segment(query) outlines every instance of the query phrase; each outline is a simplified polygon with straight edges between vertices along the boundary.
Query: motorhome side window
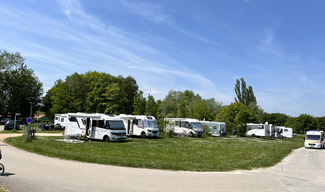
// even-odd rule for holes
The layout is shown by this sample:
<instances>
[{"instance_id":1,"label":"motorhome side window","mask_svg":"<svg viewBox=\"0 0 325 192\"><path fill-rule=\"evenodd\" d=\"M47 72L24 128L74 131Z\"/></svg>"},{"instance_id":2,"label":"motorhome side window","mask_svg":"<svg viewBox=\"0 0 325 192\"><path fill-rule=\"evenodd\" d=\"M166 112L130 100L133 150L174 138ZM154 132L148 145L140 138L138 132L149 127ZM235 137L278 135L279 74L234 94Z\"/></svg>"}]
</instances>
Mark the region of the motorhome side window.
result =
<instances>
[{"instance_id":1,"label":"motorhome side window","mask_svg":"<svg viewBox=\"0 0 325 192\"><path fill-rule=\"evenodd\" d=\"M86 125L86 119L82 119L83 126L84 125Z\"/></svg>"},{"instance_id":2,"label":"motorhome side window","mask_svg":"<svg viewBox=\"0 0 325 192\"><path fill-rule=\"evenodd\" d=\"M179 126L180 128L181 124L180 126L180 121L175 121L175 126Z\"/></svg>"},{"instance_id":3,"label":"motorhome side window","mask_svg":"<svg viewBox=\"0 0 325 192\"><path fill-rule=\"evenodd\" d=\"M93 120L93 126L96 127L105 128L104 124L104 120Z\"/></svg>"},{"instance_id":4,"label":"motorhome side window","mask_svg":"<svg viewBox=\"0 0 325 192\"><path fill-rule=\"evenodd\" d=\"M191 128L191 124L188 122L184 121L181 123L181 127L190 128Z\"/></svg>"},{"instance_id":5,"label":"motorhome side window","mask_svg":"<svg viewBox=\"0 0 325 192\"><path fill-rule=\"evenodd\" d=\"M64 122L64 118L61 118L61 122Z\"/></svg>"},{"instance_id":6,"label":"motorhome side window","mask_svg":"<svg viewBox=\"0 0 325 192\"><path fill-rule=\"evenodd\" d=\"M142 120L138 120L138 127L144 127L144 124Z\"/></svg>"},{"instance_id":7,"label":"motorhome side window","mask_svg":"<svg viewBox=\"0 0 325 192\"><path fill-rule=\"evenodd\" d=\"M77 122L77 121L76 117L70 117L69 120L71 122Z\"/></svg>"}]
</instances>

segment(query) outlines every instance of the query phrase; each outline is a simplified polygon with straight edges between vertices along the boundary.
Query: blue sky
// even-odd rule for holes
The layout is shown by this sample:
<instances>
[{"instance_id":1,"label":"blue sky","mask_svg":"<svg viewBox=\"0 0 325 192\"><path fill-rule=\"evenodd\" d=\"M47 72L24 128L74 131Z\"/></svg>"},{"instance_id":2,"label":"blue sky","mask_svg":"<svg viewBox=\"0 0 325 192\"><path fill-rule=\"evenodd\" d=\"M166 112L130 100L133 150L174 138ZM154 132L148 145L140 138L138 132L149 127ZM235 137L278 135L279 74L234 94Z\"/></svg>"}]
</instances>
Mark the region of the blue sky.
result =
<instances>
[{"instance_id":1,"label":"blue sky","mask_svg":"<svg viewBox=\"0 0 325 192\"><path fill-rule=\"evenodd\" d=\"M43 84L45 92L52 87L55 81L77 72L82 73L89 71L105 72L113 75L132 76L136 79L140 89L158 99L163 99L171 89L179 91L191 90L205 98L214 98L225 105L232 103L235 97L234 86L237 79L243 77L248 85L252 85L258 103L266 113L283 113L293 116L298 116L303 113L315 116L325 116L325 48L324 1L320 0L154 0L62 0L55 1L39 0L0 0L0 49L12 52L20 52L29 68L32 68Z\"/></svg>"}]
</instances>

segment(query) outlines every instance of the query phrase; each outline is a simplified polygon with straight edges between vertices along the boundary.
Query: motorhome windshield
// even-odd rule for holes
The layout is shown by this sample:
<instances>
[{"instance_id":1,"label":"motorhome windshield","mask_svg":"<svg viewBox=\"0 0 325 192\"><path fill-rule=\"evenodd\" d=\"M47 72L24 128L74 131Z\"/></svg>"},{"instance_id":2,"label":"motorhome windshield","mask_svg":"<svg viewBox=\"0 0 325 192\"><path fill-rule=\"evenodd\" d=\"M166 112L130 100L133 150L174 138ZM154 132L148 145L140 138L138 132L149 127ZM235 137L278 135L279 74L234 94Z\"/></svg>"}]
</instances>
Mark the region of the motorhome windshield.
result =
<instances>
[{"instance_id":1,"label":"motorhome windshield","mask_svg":"<svg viewBox=\"0 0 325 192\"><path fill-rule=\"evenodd\" d=\"M118 120L116 121L107 120L106 123L107 126L108 124L109 129L116 130L122 130L126 129L124 127L123 121Z\"/></svg>"},{"instance_id":2,"label":"motorhome windshield","mask_svg":"<svg viewBox=\"0 0 325 192\"><path fill-rule=\"evenodd\" d=\"M158 128L156 120L144 120L144 127L151 128Z\"/></svg>"},{"instance_id":3,"label":"motorhome windshield","mask_svg":"<svg viewBox=\"0 0 325 192\"><path fill-rule=\"evenodd\" d=\"M306 140L320 140L320 135L306 135Z\"/></svg>"},{"instance_id":4,"label":"motorhome windshield","mask_svg":"<svg viewBox=\"0 0 325 192\"><path fill-rule=\"evenodd\" d=\"M202 127L200 123L199 122L195 123L197 122L193 123L191 123L193 129L198 129L196 128L202 129Z\"/></svg>"}]
</instances>

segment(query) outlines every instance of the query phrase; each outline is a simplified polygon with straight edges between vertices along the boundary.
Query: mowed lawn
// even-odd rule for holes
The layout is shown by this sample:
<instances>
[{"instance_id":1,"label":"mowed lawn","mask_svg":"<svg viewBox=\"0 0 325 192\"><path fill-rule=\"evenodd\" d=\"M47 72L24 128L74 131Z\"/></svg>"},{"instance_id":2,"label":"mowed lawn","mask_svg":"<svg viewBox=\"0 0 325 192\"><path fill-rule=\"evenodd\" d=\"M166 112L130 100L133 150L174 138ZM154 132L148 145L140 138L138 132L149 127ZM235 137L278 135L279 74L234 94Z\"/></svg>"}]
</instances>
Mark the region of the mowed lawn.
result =
<instances>
[{"instance_id":1,"label":"mowed lawn","mask_svg":"<svg viewBox=\"0 0 325 192\"><path fill-rule=\"evenodd\" d=\"M175 170L198 171L228 171L240 169L249 170L256 168L267 167L272 166L279 162L285 157L294 149L302 147L304 141L302 137L298 137L291 139L278 139L278 152L276 149L276 139L233 137L218 138L216 137L205 137L201 138L193 137L177 137L173 138L169 137L163 137L155 139L129 138L123 142L111 142L107 143L99 141L95 141L80 143L70 143L59 141L63 137L39 137L31 142L25 142L25 137L7 138L5 142L25 150L53 157L81 161L121 166Z\"/></svg>"}]
</instances>

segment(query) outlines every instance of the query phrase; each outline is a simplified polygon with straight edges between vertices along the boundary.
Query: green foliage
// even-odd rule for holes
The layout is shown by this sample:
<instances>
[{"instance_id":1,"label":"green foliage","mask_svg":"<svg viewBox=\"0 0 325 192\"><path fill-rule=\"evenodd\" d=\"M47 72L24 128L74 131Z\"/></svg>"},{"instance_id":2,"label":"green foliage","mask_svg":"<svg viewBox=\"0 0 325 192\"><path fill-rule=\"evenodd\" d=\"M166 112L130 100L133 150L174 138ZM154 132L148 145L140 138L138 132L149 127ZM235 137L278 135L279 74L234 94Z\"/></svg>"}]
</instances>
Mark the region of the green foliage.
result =
<instances>
[{"instance_id":1,"label":"green foliage","mask_svg":"<svg viewBox=\"0 0 325 192\"><path fill-rule=\"evenodd\" d=\"M156 117L158 116L158 105L155 100L153 96L149 94L148 97L146 104L146 110L145 114L148 115Z\"/></svg>"},{"instance_id":2,"label":"green foliage","mask_svg":"<svg viewBox=\"0 0 325 192\"><path fill-rule=\"evenodd\" d=\"M146 110L146 99L147 98L143 97L143 91L139 90L137 94L134 99L133 107L134 109L133 114L136 115L141 115L145 114Z\"/></svg>"},{"instance_id":3,"label":"green foliage","mask_svg":"<svg viewBox=\"0 0 325 192\"><path fill-rule=\"evenodd\" d=\"M27 68L27 66L24 62L24 58L20 56L20 53L15 53L15 54L0 50L0 114L5 115L11 114L20 113L23 118L29 116L31 103L36 110L41 100L41 96L43 92L42 88L42 84L32 70Z\"/></svg>"},{"instance_id":4,"label":"green foliage","mask_svg":"<svg viewBox=\"0 0 325 192\"><path fill-rule=\"evenodd\" d=\"M307 114L301 114L296 120L295 124L294 129L296 133L304 133L309 130L317 130L317 123L316 119L312 116Z\"/></svg>"},{"instance_id":5,"label":"green foliage","mask_svg":"<svg viewBox=\"0 0 325 192\"><path fill-rule=\"evenodd\" d=\"M239 79L241 80L237 79L236 82L235 87L234 89L237 97L235 99L236 102L239 102L249 107L250 103L255 103L256 105L257 101L253 91L253 89L250 85L247 89L246 87L246 83L244 79L244 78Z\"/></svg>"},{"instance_id":6,"label":"green foliage","mask_svg":"<svg viewBox=\"0 0 325 192\"><path fill-rule=\"evenodd\" d=\"M325 117L317 117L315 118L317 122L317 129L321 130L325 130Z\"/></svg>"},{"instance_id":7,"label":"green foliage","mask_svg":"<svg viewBox=\"0 0 325 192\"><path fill-rule=\"evenodd\" d=\"M244 125L248 123L254 123L258 122L258 117L251 108L250 108L239 102L235 102L224 108L221 111L217 116L217 121L220 121L225 122L227 126L227 130L236 129L240 129L242 125Z\"/></svg>"},{"instance_id":8,"label":"green foliage","mask_svg":"<svg viewBox=\"0 0 325 192\"><path fill-rule=\"evenodd\" d=\"M267 122L274 125L276 120L278 126L285 126L285 124L287 121L289 117L288 115L279 113L263 113L262 115L262 119L261 123L263 123Z\"/></svg>"},{"instance_id":9,"label":"green foliage","mask_svg":"<svg viewBox=\"0 0 325 192\"><path fill-rule=\"evenodd\" d=\"M65 81L60 79L56 81L55 85L48 91L44 98L44 110L47 111L48 115L53 118L54 114L58 113L77 112L100 113L121 114L119 113L131 114L133 110L134 97L137 93L138 87L134 78L130 77L124 78L121 76L115 77L105 73L92 72L88 72L85 74L74 73L73 75L67 76Z\"/></svg>"}]
</instances>

